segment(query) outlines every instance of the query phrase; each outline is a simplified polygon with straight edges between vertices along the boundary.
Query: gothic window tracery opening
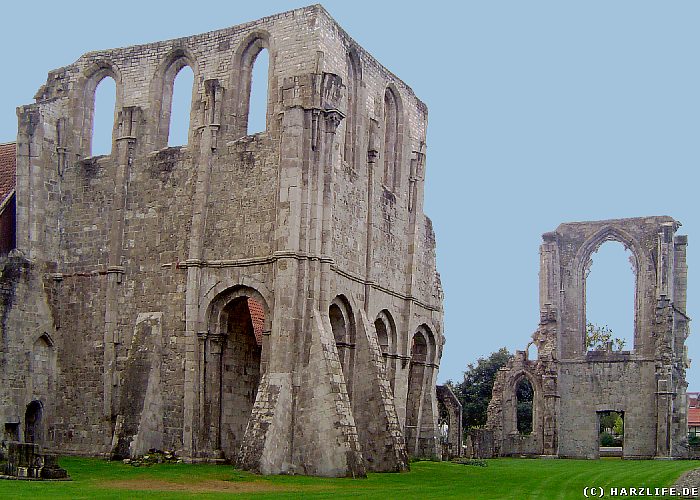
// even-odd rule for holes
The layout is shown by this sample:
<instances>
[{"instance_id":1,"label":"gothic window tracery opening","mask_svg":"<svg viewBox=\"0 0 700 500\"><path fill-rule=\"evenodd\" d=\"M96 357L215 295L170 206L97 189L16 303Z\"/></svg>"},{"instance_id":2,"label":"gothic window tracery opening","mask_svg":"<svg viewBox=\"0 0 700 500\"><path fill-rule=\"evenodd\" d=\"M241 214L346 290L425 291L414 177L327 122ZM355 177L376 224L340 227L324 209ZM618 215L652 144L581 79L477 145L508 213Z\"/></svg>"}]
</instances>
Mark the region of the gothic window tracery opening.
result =
<instances>
[{"instance_id":1,"label":"gothic window tracery opening","mask_svg":"<svg viewBox=\"0 0 700 500\"><path fill-rule=\"evenodd\" d=\"M605 241L590 255L584 271L585 343L585 351L633 351L635 346L636 312L636 264L633 254L618 241Z\"/></svg>"}]
</instances>

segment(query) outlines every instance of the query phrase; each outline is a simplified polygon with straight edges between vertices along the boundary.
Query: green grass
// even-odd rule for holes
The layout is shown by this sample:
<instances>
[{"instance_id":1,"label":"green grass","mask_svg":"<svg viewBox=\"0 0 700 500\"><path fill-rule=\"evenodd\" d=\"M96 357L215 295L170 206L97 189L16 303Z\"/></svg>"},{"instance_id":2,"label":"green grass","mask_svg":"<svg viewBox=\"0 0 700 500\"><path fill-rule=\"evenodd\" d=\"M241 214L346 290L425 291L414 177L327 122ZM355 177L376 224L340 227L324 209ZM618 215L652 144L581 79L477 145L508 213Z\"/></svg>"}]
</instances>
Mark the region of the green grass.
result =
<instances>
[{"instance_id":1,"label":"green grass","mask_svg":"<svg viewBox=\"0 0 700 500\"><path fill-rule=\"evenodd\" d=\"M165 464L137 468L117 462L109 462L93 459L65 457L60 462L74 480L69 482L0 481L0 498L172 498L221 498L235 496L250 498L394 498L403 500L413 498L524 499L582 499L583 486L652 487L670 486L684 471L700 466L696 461L629 461L617 459L586 460L506 459L489 460L487 467L468 466L443 462L416 462L411 464L411 472L396 474L370 474L367 479L333 479L298 476L281 476L263 477L236 470L229 466L173 464Z\"/></svg>"}]
</instances>

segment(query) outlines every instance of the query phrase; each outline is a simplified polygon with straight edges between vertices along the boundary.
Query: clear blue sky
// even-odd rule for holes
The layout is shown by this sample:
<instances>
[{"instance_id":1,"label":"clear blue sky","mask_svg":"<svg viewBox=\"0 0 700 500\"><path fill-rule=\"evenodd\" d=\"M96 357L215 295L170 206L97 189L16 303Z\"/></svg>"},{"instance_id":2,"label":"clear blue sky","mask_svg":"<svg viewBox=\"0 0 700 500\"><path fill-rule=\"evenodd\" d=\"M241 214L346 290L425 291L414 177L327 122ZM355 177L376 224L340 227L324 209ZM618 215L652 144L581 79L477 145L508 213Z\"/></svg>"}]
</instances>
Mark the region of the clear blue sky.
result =
<instances>
[{"instance_id":1,"label":"clear blue sky","mask_svg":"<svg viewBox=\"0 0 700 500\"><path fill-rule=\"evenodd\" d=\"M560 222L669 214L684 223L680 232L689 235L689 316L698 315L700 279L699 163L700 125L700 3L693 1L596 0L583 2L539 1L384 2L332 0L323 5L356 41L413 88L429 108L426 211L434 221L438 244L438 265L445 291L446 344L439 379L460 379L467 363L502 346L523 349L538 322L538 250L542 233L555 229ZM179 37L227 27L307 4L293 1L225 2L211 0L205 4L123 0L107 8L96 2L12 2L2 7L0 44L3 48L3 76L0 80L0 142L13 141L16 131L15 106L29 102L51 69L71 63L84 52ZM588 289L589 317L623 335L631 331L633 278L621 246L607 242L595 256ZM690 358L697 357L697 365L689 371L690 390L700 390L700 331L688 339Z\"/></svg>"}]
</instances>

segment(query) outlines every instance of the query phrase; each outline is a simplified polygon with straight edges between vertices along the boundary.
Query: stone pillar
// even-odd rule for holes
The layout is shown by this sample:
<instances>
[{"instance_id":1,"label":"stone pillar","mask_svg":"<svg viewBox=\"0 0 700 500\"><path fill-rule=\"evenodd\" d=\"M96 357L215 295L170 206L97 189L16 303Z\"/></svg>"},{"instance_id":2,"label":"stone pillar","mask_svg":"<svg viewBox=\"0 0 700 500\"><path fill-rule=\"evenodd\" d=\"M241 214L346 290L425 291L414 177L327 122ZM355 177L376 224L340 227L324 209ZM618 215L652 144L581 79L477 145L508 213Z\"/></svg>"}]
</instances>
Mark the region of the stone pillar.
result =
<instances>
[{"instance_id":1,"label":"stone pillar","mask_svg":"<svg viewBox=\"0 0 700 500\"><path fill-rule=\"evenodd\" d=\"M556 241L556 233L545 233L543 236L543 242L540 247L539 295L540 310L544 309L546 305L554 305L558 310L559 304L560 287L559 280L559 266Z\"/></svg>"},{"instance_id":2,"label":"stone pillar","mask_svg":"<svg viewBox=\"0 0 700 500\"><path fill-rule=\"evenodd\" d=\"M670 458L670 438L669 431L671 411L671 402L673 393L670 389L670 380L666 378L657 380L657 389L656 393L657 407L657 419L656 458Z\"/></svg>"},{"instance_id":3,"label":"stone pillar","mask_svg":"<svg viewBox=\"0 0 700 500\"><path fill-rule=\"evenodd\" d=\"M215 457L222 457L221 444L221 416L222 412L221 403L222 377L222 355L226 339L225 335L219 334L209 334L208 340L209 346L208 352L207 375L208 380L207 387L209 390L208 398L210 415L210 448L213 452Z\"/></svg>"},{"instance_id":4,"label":"stone pillar","mask_svg":"<svg viewBox=\"0 0 700 500\"><path fill-rule=\"evenodd\" d=\"M558 394L557 375L553 373L543 375L543 381L542 379L544 404L543 411L543 455L554 456L558 455L558 431L557 426L560 395Z\"/></svg>"},{"instance_id":5,"label":"stone pillar","mask_svg":"<svg viewBox=\"0 0 700 500\"><path fill-rule=\"evenodd\" d=\"M197 370L203 366L199 362L202 354L197 351L205 345L198 341L198 334L205 326L199 323L201 278L203 262L203 243L206 232L206 216L210 190L210 178L214 152L217 152L220 111L220 102L223 91L217 80L210 80L205 86L205 121L198 129L201 134L199 144L199 158L196 164L197 170L195 194L192 204L193 208L191 230L189 237L188 256L186 261L187 275L185 298L185 335L186 339L185 356L183 437L183 455L191 459L198 451L195 445L195 429L200 418L195 417L202 405L198 398L204 397L204 388L199 387L200 377Z\"/></svg>"},{"instance_id":6,"label":"stone pillar","mask_svg":"<svg viewBox=\"0 0 700 500\"><path fill-rule=\"evenodd\" d=\"M208 434L205 430L207 426L206 411L206 399L210 390L207 385L207 368L206 346L208 335L208 331L203 331L197 333L198 344L199 362L198 366L199 382L198 386L199 390L199 394L198 398L199 406L198 411L199 415L198 422L199 420L198 431L196 434L197 440L196 449L203 449L208 438Z\"/></svg>"},{"instance_id":7,"label":"stone pillar","mask_svg":"<svg viewBox=\"0 0 700 500\"><path fill-rule=\"evenodd\" d=\"M333 147L336 131L344 116L336 109L324 111L324 145L323 150L324 154L323 161L323 216L321 240L321 257L320 308L322 313L326 313L325 309L330 303L330 283L332 243L333 213L333 195L332 190L334 174L333 161Z\"/></svg>"},{"instance_id":8,"label":"stone pillar","mask_svg":"<svg viewBox=\"0 0 700 500\"><path fill-rule=\"evenodd\" d=\"M687 291L687 266L686 259L687 235L676 235L674 239L674 284L673 295L674 317L674 346L675 370L677 377L675 389L676 395L673 402L674 408L674 414L678 416L673 423L671 452L674 457L686 457L688 452L687 443L687 429L688 413L686 371L689 365L685 341L689 333L689 318L686 313Z\"/></svg>"},{"instance_id":9,"label":"stone pillar","mask_svg":"<svg viewBox=\"0 0 700 500\"><path fill-rule=\"evenodd\" d=\"M367 173L368 177L367 200L366 233L365 283L364 288L365 300L364 305L368 314L371 297L372 285L374 284L372 275L373 257L374 197L374 171L376 167L378 158L380 158L378 142L378 122L375 120L370 120L369 143L367 153ZM397 346L393 346L395 350Z\"/></svg>"},{"instance_id":10,"label":"stone pillar","mask_svg":"<svg viewBox=\"0 0 700 500\"><path fill-rule=\"evenodd\" d=\"M118 400L113 393L118 387L118 375L116 363L117 347L124 340L119 337L118 320L118 289L124 273L122 263L127 187L131 165L135 154L141 110L137 107L124 107L118 114L118 136L116 140L116 159L117 167L114 200L111 212L109 228L109 246L105 308L105 320L103 365L104 417L109 420L117 412Z\"/></svg>"}]
</instances>

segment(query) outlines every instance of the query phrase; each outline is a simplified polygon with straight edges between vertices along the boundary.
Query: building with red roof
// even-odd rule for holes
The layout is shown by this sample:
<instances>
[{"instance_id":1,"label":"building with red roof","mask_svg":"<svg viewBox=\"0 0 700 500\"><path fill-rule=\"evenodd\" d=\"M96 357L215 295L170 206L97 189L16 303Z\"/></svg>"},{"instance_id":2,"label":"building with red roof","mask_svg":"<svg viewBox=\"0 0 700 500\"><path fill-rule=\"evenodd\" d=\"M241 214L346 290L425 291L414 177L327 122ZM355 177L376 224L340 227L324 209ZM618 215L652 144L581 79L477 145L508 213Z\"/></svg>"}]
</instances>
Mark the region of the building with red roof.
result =
<instances>
[{"instance_id":1,"label":"building with red roof","mask_svg":"<svg viewBox=\"0 0 700 500\"><path fill-rule=\"evenodd\" d=\"M5 255L15 247L15 195L16 173L16 143L10 143L0 144L0 255Z\"/></svg>"},{"instance_id":2,"label":"building with red roof","mask_svg":"<svg viewBox=\"0 0 700 500\"><path fill-rule=\"evenodd\" d=\"M700 436L700 392L687 392L688 402L688 436Z\"/></svg>"}]
</instances>

